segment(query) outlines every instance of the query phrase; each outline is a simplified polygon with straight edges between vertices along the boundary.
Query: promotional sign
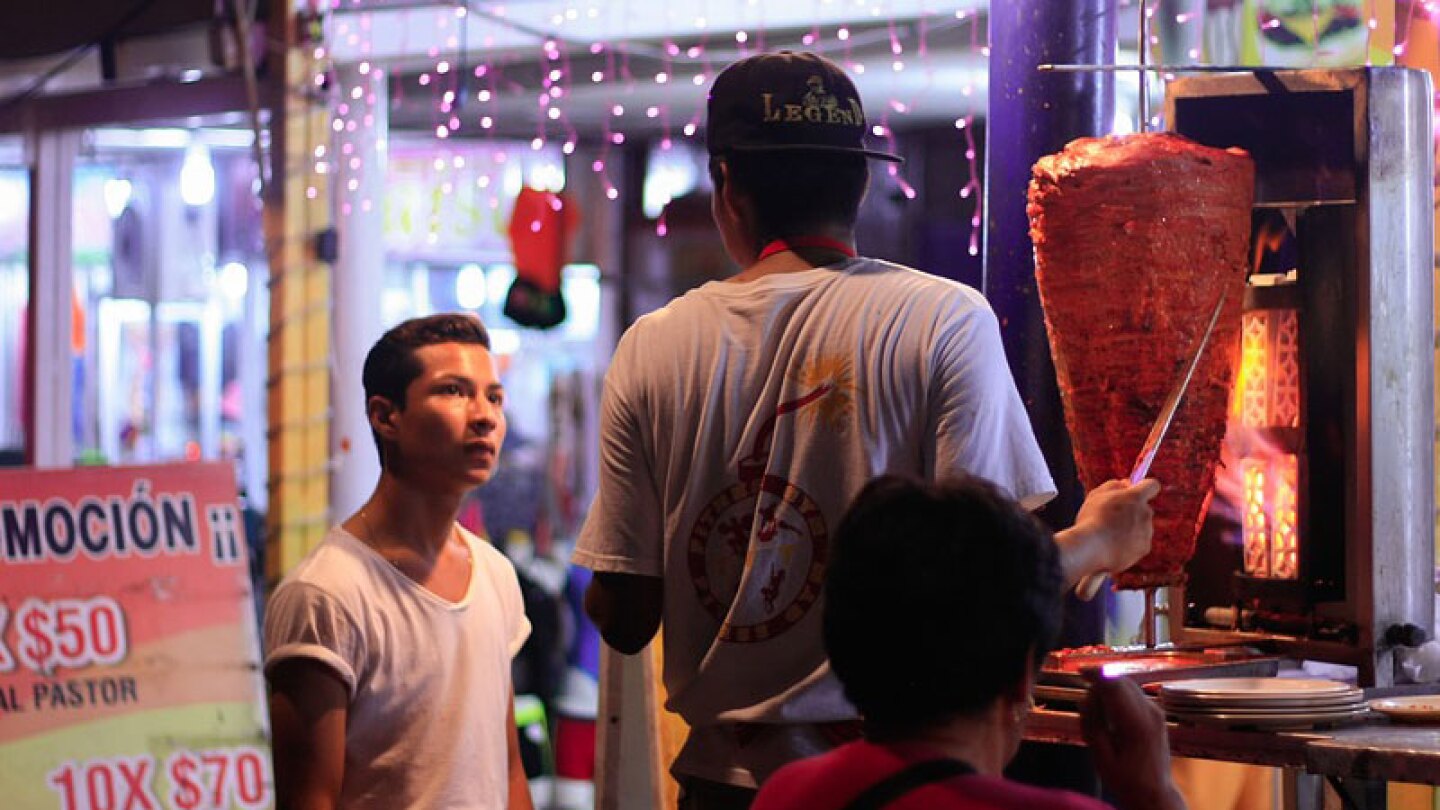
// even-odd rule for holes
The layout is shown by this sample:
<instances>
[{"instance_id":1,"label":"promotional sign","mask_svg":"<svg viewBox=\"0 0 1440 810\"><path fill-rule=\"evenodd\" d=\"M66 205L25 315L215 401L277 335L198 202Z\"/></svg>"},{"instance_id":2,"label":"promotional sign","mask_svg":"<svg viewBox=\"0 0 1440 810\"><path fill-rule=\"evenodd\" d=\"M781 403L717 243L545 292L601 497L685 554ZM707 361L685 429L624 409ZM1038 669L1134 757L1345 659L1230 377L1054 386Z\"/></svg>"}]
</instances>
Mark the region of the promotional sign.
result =
<instances>
[{"instance_id":1,"label":"promotional sign","mask_svg":"<svg viewBox=\"0 0 1440 810\"><path fill-rule=\"evenodd\" d=\"M274 807L273 788L255 610L233 468L224 463L145 467L0 471L0 802L5 807L68 810L257 810Z\"/></svg>"}]
</instances>

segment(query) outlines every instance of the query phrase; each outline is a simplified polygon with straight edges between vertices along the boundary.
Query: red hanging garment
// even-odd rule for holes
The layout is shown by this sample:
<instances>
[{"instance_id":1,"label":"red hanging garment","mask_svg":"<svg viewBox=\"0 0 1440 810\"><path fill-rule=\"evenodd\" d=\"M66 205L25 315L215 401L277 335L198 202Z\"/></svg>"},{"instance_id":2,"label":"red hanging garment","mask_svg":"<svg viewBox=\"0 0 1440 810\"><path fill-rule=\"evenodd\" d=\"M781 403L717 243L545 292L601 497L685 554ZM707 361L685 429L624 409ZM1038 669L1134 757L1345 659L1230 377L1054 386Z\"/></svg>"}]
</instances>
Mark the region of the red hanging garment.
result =
<instances>
[{"instance_id":1,"label":"red hanging garment","mask_svg":"<svg viewBox=\"0 0 1440 810\"><path fill-rule=\"evenodd\" d=\"M507 294L504 314L519 325L543 329L558 325L567 315L561 290L561 273L567 257L569 236L578 224L578 209L563 194L525 187L517 195L508 230L516 271L516 278Z\"/></svg>"}]
</instances>

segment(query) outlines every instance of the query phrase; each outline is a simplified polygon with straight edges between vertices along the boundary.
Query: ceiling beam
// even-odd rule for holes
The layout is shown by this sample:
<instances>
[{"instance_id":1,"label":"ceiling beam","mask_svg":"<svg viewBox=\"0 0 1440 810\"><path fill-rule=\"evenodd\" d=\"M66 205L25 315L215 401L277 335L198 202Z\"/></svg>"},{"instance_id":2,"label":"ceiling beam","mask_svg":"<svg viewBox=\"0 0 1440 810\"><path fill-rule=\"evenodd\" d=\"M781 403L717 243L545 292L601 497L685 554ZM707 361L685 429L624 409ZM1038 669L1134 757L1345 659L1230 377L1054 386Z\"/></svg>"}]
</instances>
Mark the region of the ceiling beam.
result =
<instances>
[{"instance_id":1,"label":"ceiling beam","mask_svg":"<svg viewBox=\"0 0 1440 810\"><path fill-rule=\"evenodd\" d=\"M71 93L35 96L0 109L0 133L13 133L32 127L43 129L69 129L148 121L171 121L248 109L245 82L239 75L226 75L189 82L139 83ZM261 108L269 108L274 93L267 85L261 84Z\"/></svg>"}]
</instances>

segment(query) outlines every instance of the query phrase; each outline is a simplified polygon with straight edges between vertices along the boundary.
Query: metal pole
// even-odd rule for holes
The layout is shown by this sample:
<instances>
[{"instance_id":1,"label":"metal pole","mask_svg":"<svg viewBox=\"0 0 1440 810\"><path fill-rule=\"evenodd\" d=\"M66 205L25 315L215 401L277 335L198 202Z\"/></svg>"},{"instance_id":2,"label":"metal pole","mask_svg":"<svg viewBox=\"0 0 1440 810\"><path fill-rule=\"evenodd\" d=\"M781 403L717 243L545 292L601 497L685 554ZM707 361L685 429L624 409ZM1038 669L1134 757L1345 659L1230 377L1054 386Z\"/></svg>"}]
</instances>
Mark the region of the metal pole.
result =
<instances>
[{"instance_id":1,"label":"metal pole","mask_svg":"<svg viewBox=\"0 0 1440 810\"><path fill-rule=\"evenodd\" d=\"M1139 36L1137 46L1137 63L1143 66L1148 64L1149 29L1147 0L1139 0L1138 15ZM1138 132L1145 132L1149 124L1149 74L1141 69L1137 74L1139 94L1138 107Z\"/></svg>"},{"instance_id":2,"label":"metal pole","mask_svg":"<svg viewBox=\"0 0 1440 810\"><path fill-rule=\"evenodd\" d=\"M1142 638L1144 646L1148 649L1154 649L1157 645L1156 604L1155 601L1157 588L1153 587L1148 587L1143 590L1145 600L1143 617Z\"/></svg>"},{"instance_id":3,"label":"metal pole","mask_svg":"<svg viewBox=\"0 0 1440 810\"><path fill-rule=\"evenodd\" d=\"M986 214L984 292L999 317L1007 357L1036 434L1057 483L1060 495L1041 515L1056 528L1070 525L1085 493L1077 480L1034 278L1033 252L1026 209L1026 193L1033 163L1041 156L1058 151L1073 138L1108 133L1114 118L1114 74L1038 72L1039 64L1113 64L1117 33L1117 0L1009 0L990 5L990 95L987 140L985 198ZM1095 643L1103 631L1102 601L1069 604L1064 643Z\"/></svg>"},{"instance_id":4,"label":"metal pole","mask_svg":"<svg viewBox=\"0 0 1440 810\"><path fill-rule=\"evenodd\" d=\"M1084 494L1076 474L1036 287L1025 195L1035 160L1058 150L1075 137L1104 134L1112 128L1114 109L1114 75L1102 72L1064 73L1038 71L1040 64L1113 64L1117 33L1117 0L1007 0L990 4L990 87L986 159L985 208L987 218L983 290L999 319L1006 354L1038 440L1055 479L1060 495L1040 514L1053 528L1071 525ZM1022 780L1092 792L1095 788L1093 769L1080 752L1065 747L1026 744L1007 773ZM1060 641L1068 646L1100 642L1104 629L1104 600L1085 602L1069 599Z\"/></svg>"},{"instance_id":5,"label":"metal pole","mask_svg":"<svg viewBox=\"0 0 1440 810\"><path fill-rule=\"evenodd\" d=\"M75 130L33 132L31 136L31 171L29 281L30 288L27 327L27 355L26 464L44 468L69 467L74 464L74 363L71 335L74 287L72 219L72 203L75 162L81 135Z\"/></svg>"},{"instance_id":6,"label":"metal pole","mask_svg":"<svg viewBox=\"0 0 1440 810\"><path fill-rule=\"evenodd\" d=\"M350 118L360 125L335 137L330 162L336 167L337 249L333 280L332 408L331 445L331 515L342 520L366 501L379 476L379 461L373 444L361 383L363 360L371 345L389 325L382 322L380 299L384 278L383 205L388 133L387 83L375 69L363 73L354 65L340 69L338 78L350 105ZM349 96L352 87L362 90L358 99ZM352 167L351 158L360 158Z\"/></svg>"}]
</instances>

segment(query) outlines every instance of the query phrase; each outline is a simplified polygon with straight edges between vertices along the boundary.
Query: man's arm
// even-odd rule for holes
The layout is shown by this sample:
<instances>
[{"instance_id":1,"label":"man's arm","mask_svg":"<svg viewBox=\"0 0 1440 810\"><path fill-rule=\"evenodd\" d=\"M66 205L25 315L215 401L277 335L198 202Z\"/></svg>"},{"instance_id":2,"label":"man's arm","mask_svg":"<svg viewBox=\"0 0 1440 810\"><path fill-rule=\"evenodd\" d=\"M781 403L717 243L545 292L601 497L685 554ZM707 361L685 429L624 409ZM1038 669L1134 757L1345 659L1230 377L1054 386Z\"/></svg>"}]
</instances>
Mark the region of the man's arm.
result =
<instances>
[{"instance_id":1,"label":"man's arm","mask_svg":"<svg viewBox=\"0 0 1440 810\"><path fill-rule=\"evenodd\" d=\"M1095 573L1121 571L1131 566L1149 552L1153 530L1153 512L1149 503L1161 489L1159 483L1151 478L1132 486L1120 480L1108 481L1087 494L1072 527L1056 533L1055 539L1060 548L1062 565L1067 589L1073 586L1083 577Z\"/></svg>"},{"instance_id":2,"label":"man's arm","mask_svg":"<svg viewBox=\"0 0 1440 810\"><path fill-rule=\"evenodd\" d=\"M625 654L635 654L646 647L660 624L663 602L662 573L664 553L664 513L642 424L650 422L646 407L636 408L627 392L638 386L636 370L645 366L637 359L638 323L623 334L607 372L601 398L599 475L597 491L579 535L572 562L595 571L584 597L584 610L608 645ZM613 572L615 567L655 572L654 576Z\"/></svg>"},{"instance_id":3,"label":"man's arm","mask_svg":"<svg viewBox=\"0 0 1440 810\"><path fill-rule=\"evenodd\" d=\"M269 675L271 689L269 701L276 782L277 810L331 810L338 805L343 777L347 704L346 686L332 671L317 662L303 659L295 659L278 663Z\"/></svg>"},{"instance_id":4,"label":"man's arm","mask_svg":"<svg viewBox=\"0 0 1440 810\"><path fill-rule=\"evenodd\" d=\"M508 756L508 810L534 810L528 782L519 750L517 730L514 713L514 693L512 687L506 719L507 729L506 733Z\"/></svg>"},{"instance_id":5,"label":"man's arm","mask_svg":"<svg viewBox=\"0 0 1440 810\"><path fill-rule=\"evenodd\" d=\"M644 649L658 629L663 614L663 580L659 577L618 573L596 572L585 593L585 611L607 644L622 653L632 655Z\"/></svg>"}]
</instances>

